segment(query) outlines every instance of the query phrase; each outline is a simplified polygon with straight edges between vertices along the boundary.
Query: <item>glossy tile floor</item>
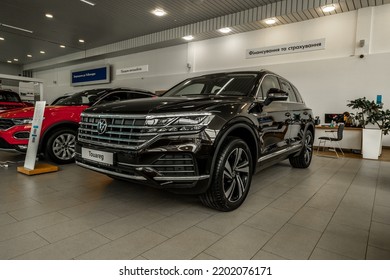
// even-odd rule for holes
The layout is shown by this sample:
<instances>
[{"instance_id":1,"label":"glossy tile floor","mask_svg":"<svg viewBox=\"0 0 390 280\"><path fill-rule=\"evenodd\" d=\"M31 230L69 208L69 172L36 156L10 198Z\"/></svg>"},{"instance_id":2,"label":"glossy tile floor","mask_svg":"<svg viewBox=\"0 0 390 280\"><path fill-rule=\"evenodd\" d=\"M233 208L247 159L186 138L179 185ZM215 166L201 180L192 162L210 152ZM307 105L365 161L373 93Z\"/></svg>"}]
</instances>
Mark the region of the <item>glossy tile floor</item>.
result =
<instances>
[{"instance_id":1,"label":"glossy tile floor","mask_svg":"<svg viewBox=\"0 0 390 280\"><path fill-rule=\"evenodd\" d=\"M195 197L176 195L155 189L113 180L106 176L73 165L61 166L60 172L30 177L17 173L15 164L10 164L8 168L0 168L0 259L390 259L390 162L386 162L352 159L337 159L314 156L311 168L304 170L293 169L285 161L254 176L249 196L240 209L226 214L203 207ZM23 160L23 156L0 152L0 162Z\"/></svg>"}]
</instances>

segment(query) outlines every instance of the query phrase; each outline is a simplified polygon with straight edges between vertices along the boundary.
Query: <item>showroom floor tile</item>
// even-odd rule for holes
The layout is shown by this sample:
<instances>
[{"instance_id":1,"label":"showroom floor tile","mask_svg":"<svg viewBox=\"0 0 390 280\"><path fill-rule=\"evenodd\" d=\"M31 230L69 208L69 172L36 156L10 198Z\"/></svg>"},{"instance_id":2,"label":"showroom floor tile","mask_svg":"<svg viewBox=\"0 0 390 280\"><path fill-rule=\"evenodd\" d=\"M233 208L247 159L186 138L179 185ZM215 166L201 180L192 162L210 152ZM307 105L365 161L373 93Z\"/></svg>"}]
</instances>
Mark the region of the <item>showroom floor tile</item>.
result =
<instances>
[{"instance_id":1,"label":"showroom floor tile","mask_svg":"<svg viewBox=\"0 0 390 280\"><path fill-rule=\"evenodd\" d=\"M23 155L0 152L0 162L10 161L8 168L0 168L0 259L211 259L390 259L390 162L342 158L338 159L314 156L310 168L303 170L291 168L286 161L265 170L254 176L250 192L245 203L236 211L225 213L206 208L195 197L178 195L151 188L112 179L106 176L79 167L73 164L60 166L60 172L29 177L16 172L16 162L23 161Z\"/></svg>"}]
</instances>

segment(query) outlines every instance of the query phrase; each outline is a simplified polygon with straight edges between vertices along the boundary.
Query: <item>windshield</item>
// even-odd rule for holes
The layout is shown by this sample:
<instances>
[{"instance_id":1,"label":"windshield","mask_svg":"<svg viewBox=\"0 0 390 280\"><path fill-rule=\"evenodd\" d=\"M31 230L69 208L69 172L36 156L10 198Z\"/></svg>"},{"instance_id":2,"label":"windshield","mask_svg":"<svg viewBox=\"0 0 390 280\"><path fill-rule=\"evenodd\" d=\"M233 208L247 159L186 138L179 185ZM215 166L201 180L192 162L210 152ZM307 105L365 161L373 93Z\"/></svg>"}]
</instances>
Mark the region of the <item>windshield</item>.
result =
<instances>
[{"instance_id":1,"label":"windshield","mask_svg":"<svg viewBox=\"0 0 390 280\"><path fill-rule=\"evenodd\" d=\"M212 95L247 96L251 92L255 85L257 74L245 73L241 74L217 75L199 77L186 80L168 91L162 96L166 97L182 96L203 95Z\"/></svg>"},{"instance_id":2,"label":"windshield","mask_svg":"<svg viewBox=\"0 0 390 280\"><path fill-rule=\"evenodd\" d=\"M106 89L94 89L92 90L88 90L76 93L68 97L65 97L59 100L54 104L57 105L70 106L81 105L89 105L89 106L93 105L95 101L96 101L105 93Z\"/></svg>"}]
</instances>

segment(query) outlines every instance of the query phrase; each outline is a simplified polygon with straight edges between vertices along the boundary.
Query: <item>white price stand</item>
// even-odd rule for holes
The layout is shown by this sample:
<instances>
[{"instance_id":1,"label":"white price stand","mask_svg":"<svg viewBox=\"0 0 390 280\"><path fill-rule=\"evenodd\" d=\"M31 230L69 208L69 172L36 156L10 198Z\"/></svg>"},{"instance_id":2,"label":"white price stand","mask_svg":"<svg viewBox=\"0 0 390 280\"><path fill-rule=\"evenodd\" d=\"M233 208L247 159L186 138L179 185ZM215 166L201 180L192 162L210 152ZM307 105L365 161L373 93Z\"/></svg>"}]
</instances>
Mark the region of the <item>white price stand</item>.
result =
<instances>
[{"instance_id":1,"label":"white price stand","mask_svg":"<svg viewBox=\"0 0 390 280\"><path fill-rule=\"evenodd\" d=\"M39 144L41 130L42 124L44 117L44 112L46 104L46 101L38 101L35 105L34 114L32 122L27 151L24 166L16 168L18 171L27 175L33 175L51 172L58 171L58 167L53 165L45 164L36 164L36 160Z\"/></svg>"}]
</instances>

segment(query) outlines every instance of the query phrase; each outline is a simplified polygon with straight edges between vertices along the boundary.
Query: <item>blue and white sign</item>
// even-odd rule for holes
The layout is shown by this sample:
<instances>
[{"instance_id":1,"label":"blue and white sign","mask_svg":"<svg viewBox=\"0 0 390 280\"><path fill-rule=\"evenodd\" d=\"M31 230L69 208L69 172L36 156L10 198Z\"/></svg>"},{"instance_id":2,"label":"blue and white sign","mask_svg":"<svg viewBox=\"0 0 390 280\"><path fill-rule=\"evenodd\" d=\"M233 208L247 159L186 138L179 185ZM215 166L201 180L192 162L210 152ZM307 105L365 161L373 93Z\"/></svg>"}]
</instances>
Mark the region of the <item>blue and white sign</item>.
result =
<instances>
[{"instance_id":1,"label":"blue and white sign","mask_svg":"<svg viewBox=\"0 0 390 280\"><path fill-rule=\"evenodd\" d=\"M29 138L28 146L25 159L24 168L28 170L34 170L36 159L41 131L42 124L44 117L44 113L45 109L46 101L36 101L35 106L33 118L31 126L31 130Z\"/></svg>"},{"instance_id":2,"label":"blue and white sign","mask_svg":"<svg viewBox=\"0 0 390 280\"><path fill-rule=\"evenodd\" d=\"M95 84L110 83L110 68L109 64L104 66L96 67L97 68L81 69L71 71L71 85L74 86L88 85Z\"/></svg>"}]
</instances>

